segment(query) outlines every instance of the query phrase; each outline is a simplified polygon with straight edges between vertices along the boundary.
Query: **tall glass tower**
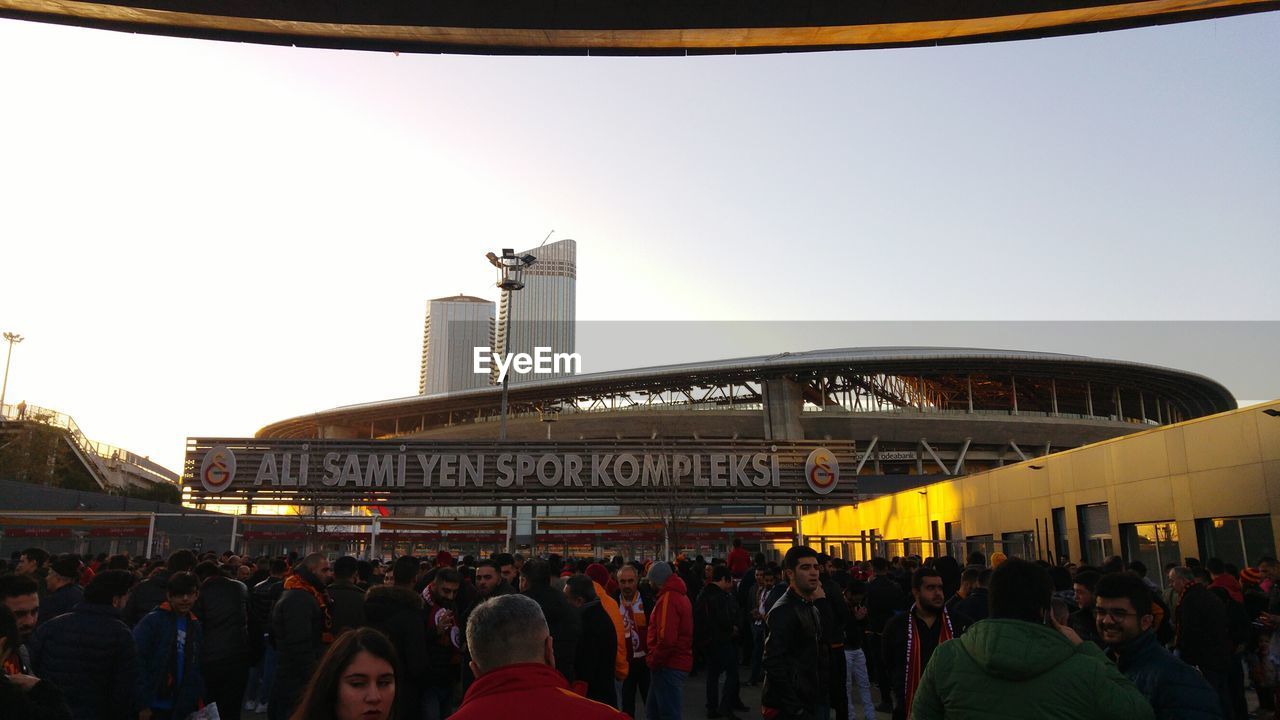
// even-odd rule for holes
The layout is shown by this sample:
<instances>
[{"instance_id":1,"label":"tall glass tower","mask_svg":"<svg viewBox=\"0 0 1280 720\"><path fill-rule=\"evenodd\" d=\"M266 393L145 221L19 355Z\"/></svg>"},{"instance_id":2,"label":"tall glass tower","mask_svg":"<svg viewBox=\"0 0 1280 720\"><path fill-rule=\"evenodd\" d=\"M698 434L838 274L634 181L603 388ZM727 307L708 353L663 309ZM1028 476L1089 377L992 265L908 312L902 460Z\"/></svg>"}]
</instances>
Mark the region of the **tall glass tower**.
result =
<instances>
[{"instance_id":1,"label":"tall glass tower","mask_svg":"<svg viewBox=\"0 0 1280 720\"><path fill-rule=\"evenodd\" d=\"M524 271L525 289L503 294L496 325L496 352L505 355L508 351L505 329L507 313L512 312L510 352L534 354L534 347L548 347L552 353L573 353L575 348L576 286L576 242L570 238L520 252L516 255L533 254L536 258L535 263ZM513 373L509 376L512 383L536 379L544 379L558 375L521 375ZM493 376L495 383L497 372L495 368Z\"/></svg>"},{"instance_id":2,"label":"tall glass tower","mask_svg":"<svg viewBox=\"0 0 1280 720\"><path fill-rule=\"evenodd\" d=\"M495 305L492 301L461 295L429 300L424 326L423 345L418 394L429 395L484 387L490 384L490 375L474 373L473 352L475 347L494 347Z\"/></svg>"}]
</instances>

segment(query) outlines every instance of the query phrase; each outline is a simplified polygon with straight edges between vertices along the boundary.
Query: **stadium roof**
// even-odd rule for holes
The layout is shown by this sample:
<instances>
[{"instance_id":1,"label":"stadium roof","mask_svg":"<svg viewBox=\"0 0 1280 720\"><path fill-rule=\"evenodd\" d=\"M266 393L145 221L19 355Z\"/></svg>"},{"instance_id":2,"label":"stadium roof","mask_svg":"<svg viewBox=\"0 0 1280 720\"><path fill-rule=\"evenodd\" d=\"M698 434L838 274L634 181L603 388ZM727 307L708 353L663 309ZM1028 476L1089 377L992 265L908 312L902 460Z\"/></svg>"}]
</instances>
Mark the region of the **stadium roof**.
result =
<instances>
[{"instance_id":1,"label":"stadium roof","mask_svg":"<svg viewBox=\"0 0 1280 720\"><path fill-rule=\"evenodd\" d=\"M954 44L1047 37L1206 19L1280 9L1278 0L965 0L913 0L773 2L764 0L520 0L472 0L321 2L314 0L122 0L112 1L0 0L0 16L141 33L298 46L416 52L579 55L663 55L780 52Z\"/></svg>"},{"instance_id":2,"label":"stadium roof","mask_svg":"<svg viewBox=\"0 0 1280 720\"><path fill-rule=\"evenodd\" d=\"M1218 382L1198 374L1148 364L1063 354L1012 350L921 346L828 349L620 370L521 382L510 386L511 403L533 403L572 396L589 397L629 392L638 393L809 374L835 368L862 374L963 376L968 373L1007 373L1035 377L1077 377L1095 382L1132 385L1160 392L1177 399L1195 416L1234 409L1237 404L1229 391ZM259 430L258 438L311 436L319 426L374 421L385 418L497 404L502 389L496 386L443 394L415 396L340 407L276 422Z\"/></svg>"}]
</instances>

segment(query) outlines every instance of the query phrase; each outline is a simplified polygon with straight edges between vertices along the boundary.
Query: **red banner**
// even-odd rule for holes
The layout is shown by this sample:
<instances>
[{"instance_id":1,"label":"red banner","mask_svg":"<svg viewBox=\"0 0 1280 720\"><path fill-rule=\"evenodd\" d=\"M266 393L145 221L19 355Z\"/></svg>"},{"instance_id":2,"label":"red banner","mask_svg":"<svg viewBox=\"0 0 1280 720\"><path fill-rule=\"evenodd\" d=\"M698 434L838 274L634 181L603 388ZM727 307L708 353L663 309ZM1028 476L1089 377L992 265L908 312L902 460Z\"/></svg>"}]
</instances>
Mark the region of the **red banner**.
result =
<instances>
[{"instance_id":1,"label":"red banner","mask_svg":"<svg viewBox=\"0 0 1280 720\"><path fill-rule=\"evenodd\" d=\"M115 527L111 528L96 528L89 530L88 535L92 537L121 538L145 538L148 534L148 529L144 527Z\"/></svg>"},{"instance_id":2,"label":"red banner","mask_svg":"<svg viewBox=\"0 0 1280 720\"><path fill-rule=\"evenodd\" d=\"M296 531L245 531L242 538L247 541L255 540L278 541L304 540L306 536L306 532Z\"/></svg>"},{"instance_id":3,"label":"red banner","mask_svg":"<svg viewBox=\"0 0 1280 720\"><path fill-rule=\"evenodd\" d=\"M3 531L6 537L54 538L62 538L71 537L72 534L69 528L29 527L25 528L7 528Z\"/></svg>"}]
</instances>

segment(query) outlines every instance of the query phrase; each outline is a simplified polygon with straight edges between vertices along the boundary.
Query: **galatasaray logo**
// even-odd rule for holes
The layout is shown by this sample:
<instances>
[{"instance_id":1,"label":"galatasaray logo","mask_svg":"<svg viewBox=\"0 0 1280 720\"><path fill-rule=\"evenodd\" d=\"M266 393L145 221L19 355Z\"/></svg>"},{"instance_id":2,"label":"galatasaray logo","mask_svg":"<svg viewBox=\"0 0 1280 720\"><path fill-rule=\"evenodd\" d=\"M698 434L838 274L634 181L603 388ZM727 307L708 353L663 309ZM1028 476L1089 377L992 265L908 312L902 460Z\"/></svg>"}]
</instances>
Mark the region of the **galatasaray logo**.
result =
<instances>
[{"instance_id":1,"label":"galatasaray logo","mask_svg":"<svg viewBox=\"0 0 1280 720\"><path fill-rule=\"evenodd\" d=\"M204 457L200 471L200 480L203 487L207 492L218 493L229 487L235 475L236 467L236 459L234 453L228 448L224 446L215 446L208 451Z\"/></svg>"},{"instance_id":2,"label":"galatasaray logo","mask_svg":"<svg viewBox=\"0 0 1280 720\"><path fill-rule=\"evenodd\" d=\"M819 495L826 495L832 492L839 480L839 466L836 457L828 450L824 448L817 448L810 453L806 461L805 468L806 479L811 490Z\"/></svg>"}]
</instances>

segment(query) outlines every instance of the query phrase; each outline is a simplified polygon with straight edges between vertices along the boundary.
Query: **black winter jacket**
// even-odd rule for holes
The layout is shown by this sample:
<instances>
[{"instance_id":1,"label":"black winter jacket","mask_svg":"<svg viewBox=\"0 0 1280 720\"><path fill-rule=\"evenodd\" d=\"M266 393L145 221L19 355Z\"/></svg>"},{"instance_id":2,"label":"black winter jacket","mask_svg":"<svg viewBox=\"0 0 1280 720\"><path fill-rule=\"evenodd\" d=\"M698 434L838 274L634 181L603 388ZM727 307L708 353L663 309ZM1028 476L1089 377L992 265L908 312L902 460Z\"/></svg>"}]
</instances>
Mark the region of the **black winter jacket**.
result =
<instances>
[{"instance_id":1,"label":"black winter jacket","mask_svg":"<svg viewBox=\"0 0 1280 720\"><path fill-rule=\"evenodd\" d=\"M333 633L335 637L345 630L359 628L366 624L364 609L365 591L348 580L334 581L325 591L330 601L330 605L333 618Z\"/></svg>"},{"instance_id":2,"label":"black winter jacket","mask_svg":"<svg viewBox=\"0 0 1280 720\"><path fill-rule=\"evenodd\" d=\"M780 718L807 717L819 706L828 703L828 692L830 652L826 643L819 610L814 604L788 589L766 616L766 636L762 664L765 675L762 697L762 706L778 710Z\"/></svg>"},{"instance_id":3,"label":"black winter jacket","mask_svg":"<svg viewBox=\"0 0 1280 720\"><path fill-rule=\"evenodd\" d=\"M41 599L38 618L41 624L53 618L70 611L83 600L83 590L77 583L73 582L63 586Z\"/></svg>"},{"instance_id":4,"label":"black winter jacket","mask_svg":"<svg viewBox=\"0 0 1280 720\"><path fill-rule=\"evenodd\" d=\"M166 570L158 570L149 577L133 587L130 593L123 612L123 620L131 627L136 626L140 620L159 605L167 600L167 584L171 573Z\"/></svg>"},{"instance_id":5,"label":"black winter jacket","mask_svg":"<svg viewBox=\"0 0 1280 720\"><path fill-rule=\"evenodd\" d=\"M574 670L577 679L586 683L586 697L613 707L617 707L617 695L614 685L614 661L616 654L617 639L615 627L598 599L580 608L582 631L576 650Z\"/></svg>"},{"instance_id":6,"label":"black winter jacket","mask_svg":"<svg viewBox=\"0 0 1280 720\"><path fill-rule=\"evenodd\" d=\"M549 585L530 585L523 594L535 600L541 607L553 640L553 647L556 666L571 684L577 679L574 670L574 661L576 657L576 648L581 632L581 622L578 610L569 604L563 592L557 592Z\"/></svg>"},{"instance_id":7,"label":"black winter jacket","mask_svg":"<svg viewBox=\"0 0 1280 720\"><path fill-rule=\"evenodd\" d=\"M883 635L881 653L890 679L895 702L894 717L906 717L905 698L907 652L907 623L914 613L909 609L908 612L897 615L886 624ZM938 646L943 619L940 615L934 625L925 632L918 633L916 637L920 643L922 672L926 668L933 653ZM968 618L957 612L949 612L953 638L959 638L972 624Z\"/></svg>"},{"instance_id":8,"label":"black winter jacket","mask_svg":"<svg viewBox=\"0 0 1280 720\"><path fill-rule=\"evenodd\" d=\"M135 697L139 674L139 665L133 637L117 610L109 605L81 603L70 612L40 625L30 643L33 670L37 676L61 688L76 720L111 720L137 717Z\"/></svg>"},{"instance_id":9,"label":"black winter jacket","mask_svg":"<svg viewBox=\"0 0 1280 720\"><path fill-rule=\"evenodd\" d=\"M323 652L324 614L317 601L309 592L303 589L292 589L283 592L272 612L271 636L278 653L277 673L293 679L300 676L304 685ZM299 567L297 572L316 587L322 585L314 575Z\"/></svg>"},{"instance_id":10,"label":"black winter jacket","mask_svg":"<svg viewBox=\"0 0 1280 720\"><path fill-rule=\"evenodd\" d=\"M1157 720L1211 720L1221 717L1221 707L1216 693L1196 670L1172 655L1159 644L1154 633L1147 631L1127 644L1111 650L1108 654L1116 661L1119 668L1138 688L1153 706Z\"/></svg>"},{"instance_id":11,"label":"black winter jacket","mask_svg":"<svg viewBox=\"0 0 1280 720\"><path fill-rule=\"evenodd\" d=\"M365 597L364 613L367 624L388 636L396 650L401 664L402 679L397 689L401 708L401 720L412 720L420 715L420 694L428 671L427 639L422 599L418 594L408 587L379 585L370 588Z\"/></svg>"},{"instance_id":12,"label":"black winter jacket","mask_svg":"<svg viewBox=\"0 0 1280 720\"><path fill-rule=\"evenodd\" d=\"M708 583L703 587L694 604L694 643L696 647L705 649L738 642L740 633L738 626L740 615L737 603L733 595L723 590L714 583Z\"/></svg>"},{"instance_id":13,"label":"black winter jacket","mask_svg":"<svg viewBox=\"0 0 1280 720\"><path fill-rule=\"evenodd\" d=\"M1216 596L1202 585L1196 584L1187 588L1175 610L1176 646L1183 661L1204 671L1227 672L1231 662L1231 646L1226 608Z\"/></svg>"},{"instance_id":14,"label":"black winter jacket","mask_svg":"<svg viewBox=\"0 0 1280 720\"><path fill-rule=\"evenodd\" d=\"M50 682L44 681L39 682L28 691L23 689L0 674L0 706L3 710L6 720L71 720L71 714L60 690Z\"/></svg>"},{"instance_id":15,"label":"black winter jacket","mask_svg":"<svg viewBox=\"0 0 1280 720\"><path fill-rule=\"evenodd\" d=\"M205 580L193 611L202 625L204 642L201 659L203 663L234 662L247 662L250 655L248 628L248 590L241 582L219 575L215 575Z\"/></svg>"},{"instance_id":16,"label":"black winter jacket","mask_svg":"<svg viewBox=\"0 0 1280 720\"><path fill-rule=\"evenodd\" d=\"M959 600L948 609L966 617L975 622L987 618L989 613L989 592L987 588L974 587L968 596Z\"/></svg>"},{"instance_id":17,"label":"black winter jacket","mask_svg":"<svg viewBox=\"0 0 1280 720\"><path fill-rule=\"evenodd\" d=\"M867 625L868 632L879 635L883 633L886 624L896 613L906 610L910 604L899 583L888 575L877 576L867 583L864 603L868 610Z\"/></svg>"}]
</instances>

